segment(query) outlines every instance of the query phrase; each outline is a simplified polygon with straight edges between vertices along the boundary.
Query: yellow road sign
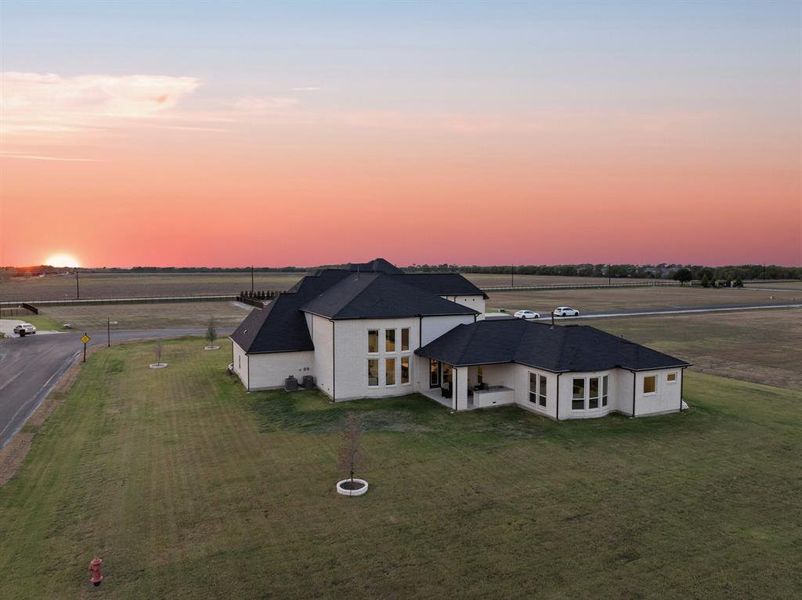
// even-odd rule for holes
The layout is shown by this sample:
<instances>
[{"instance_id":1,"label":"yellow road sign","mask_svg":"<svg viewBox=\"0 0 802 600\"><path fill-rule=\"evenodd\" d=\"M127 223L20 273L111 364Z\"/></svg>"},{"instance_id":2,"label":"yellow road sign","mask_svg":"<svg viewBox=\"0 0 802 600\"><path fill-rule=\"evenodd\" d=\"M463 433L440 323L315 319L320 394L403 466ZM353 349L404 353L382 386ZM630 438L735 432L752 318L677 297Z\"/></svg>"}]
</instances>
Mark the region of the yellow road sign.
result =
<instances>
[{"instance_id":1,"label":"yellow road sign","mask_svg":"<svg viewBox=\"0 0 802 600\"><path fill-rule=\"evenodd\" d=\"M91 339L89 335L84 334L81 338L81 340L83 344L87 344Z\"/></svg>"}]
</instances>

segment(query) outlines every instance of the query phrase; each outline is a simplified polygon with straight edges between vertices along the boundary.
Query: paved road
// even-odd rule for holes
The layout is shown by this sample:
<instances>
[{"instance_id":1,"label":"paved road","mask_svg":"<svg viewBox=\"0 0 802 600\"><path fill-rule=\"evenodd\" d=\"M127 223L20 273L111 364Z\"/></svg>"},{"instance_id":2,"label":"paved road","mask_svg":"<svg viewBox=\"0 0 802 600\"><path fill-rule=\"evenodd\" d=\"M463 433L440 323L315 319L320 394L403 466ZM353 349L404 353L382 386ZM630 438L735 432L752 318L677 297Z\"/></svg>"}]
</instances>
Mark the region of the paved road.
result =
<instances>
[{"instance_id":1,"label":"paved road","mask_svg":"<svg viewBox=\"0 0 802 600\"><path fill-rule=\"evenodd\" d=\"M779 304L774 303L746 305L721 305L698 307L676 307L660 309L652 309L646 310L637 308L611 311L605 311L593 313L581 313L579 318L585 319L600 318L613 318L647 316L676 315L756 310L779 309L802 308L802 303ZM559 321L576 319L578 317L554 317ZM543 321L550 320L552 316L548 315L534 320Z\"/></svg>"},{"instance_id":2,"label":"paved road","mask_svg":"<svg viewBox=\"0 0 802 600\"><path fill-rule=\"evenodd\" d=\"M82 331L49 335L33 335L22 338L11 338L0 341L0 449L12 438L59 380L82 350L80 339ZM112 332L112 342L179 337L189 335L204 335L205 329L176 329L159 330L119 331ZM89 345L106 345L106 331L90 333L92 340Z\"/></svg>"}]
</instances>

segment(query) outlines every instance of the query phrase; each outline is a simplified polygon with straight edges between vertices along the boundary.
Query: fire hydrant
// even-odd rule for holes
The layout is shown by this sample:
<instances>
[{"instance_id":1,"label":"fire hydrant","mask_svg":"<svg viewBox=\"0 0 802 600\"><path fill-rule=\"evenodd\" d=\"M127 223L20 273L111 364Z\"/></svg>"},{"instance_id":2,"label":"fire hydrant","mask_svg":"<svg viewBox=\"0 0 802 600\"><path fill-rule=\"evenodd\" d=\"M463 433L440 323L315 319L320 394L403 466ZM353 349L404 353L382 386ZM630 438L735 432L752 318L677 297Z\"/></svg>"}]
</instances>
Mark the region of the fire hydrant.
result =
<instances>
[{"instance_id":1,"label":"fire hydrant","mask_svg":"<svg viewBox=\"0 0 802 600\"><path fill-rule=\"evenodd\" d=\"M91 560L89 564L90 582L96 587L100 585L103 579L101 568L103 561L101 558L96 557Z\"/></svg>"}]
</instances>

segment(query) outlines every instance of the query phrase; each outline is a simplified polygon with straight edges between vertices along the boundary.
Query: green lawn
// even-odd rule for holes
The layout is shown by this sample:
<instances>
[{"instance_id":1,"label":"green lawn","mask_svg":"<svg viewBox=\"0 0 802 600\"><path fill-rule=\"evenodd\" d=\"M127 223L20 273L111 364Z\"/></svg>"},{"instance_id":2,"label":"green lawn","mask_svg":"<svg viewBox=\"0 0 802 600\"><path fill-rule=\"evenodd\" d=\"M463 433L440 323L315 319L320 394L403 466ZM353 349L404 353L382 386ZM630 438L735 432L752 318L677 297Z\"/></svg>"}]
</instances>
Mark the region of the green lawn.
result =
<instances>
[{"instance_id":1,"label":"green lawn","mask_svg":"<svg viewBox=\"0 0 802 600\"><path fill-rule=\"evenodd\" d=\"M223 370L230 357L227 345L220 352L204 352L198 339L164 343L165 370L148 370L153 344L120 346L93 354L64 402L40 430L22 470L0 492L0 598L453 598L790 598L802 595L802 392L689 373L685 396L693 409L685 414L637 420L613 417L598 421L557 423L511 408L454 415L420 396L332 405L319 393L246 393ZM364 449L370 460L363 473L372 486L365 497L349 499L335 495L340 429L347 411L358 411L365 423ZM99 590L88 588L86 566L94 554L104 557L107 579Z\"/></svg>"}]
</instances>

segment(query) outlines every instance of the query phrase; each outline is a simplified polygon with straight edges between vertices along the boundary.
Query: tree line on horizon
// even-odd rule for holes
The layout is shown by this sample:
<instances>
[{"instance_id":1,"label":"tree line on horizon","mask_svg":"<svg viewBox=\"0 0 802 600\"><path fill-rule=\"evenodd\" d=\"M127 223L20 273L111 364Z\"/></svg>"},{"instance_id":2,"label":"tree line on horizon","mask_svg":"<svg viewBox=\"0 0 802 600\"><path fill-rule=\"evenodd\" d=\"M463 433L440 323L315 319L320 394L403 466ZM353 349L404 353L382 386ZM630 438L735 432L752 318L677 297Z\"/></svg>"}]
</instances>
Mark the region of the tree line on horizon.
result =
<instances>
[{"instance_id":1,"label":"tree line on horizon","mask_svg":"<svg viewBox=\"0 0 802 600\"><path fill-rule=\"evenodd\" d=\"M741 265L713 266L684 264L596 264L534 265L464 265L444 263L440 264L415 264L402 268L406 272L450 272L519 275L542 275L571 277L672 279L682 281L714 281L802 279L802 267L751 264ZM130 268L68 268L40 265L25 267L0 267L0 282L14 277L26 277L74 273L138 273L143 274L244 273L305 273L321 267L170 267L138 266ZM345 265L329 265L335 267Z\"/></svg>"}]
</instances>

